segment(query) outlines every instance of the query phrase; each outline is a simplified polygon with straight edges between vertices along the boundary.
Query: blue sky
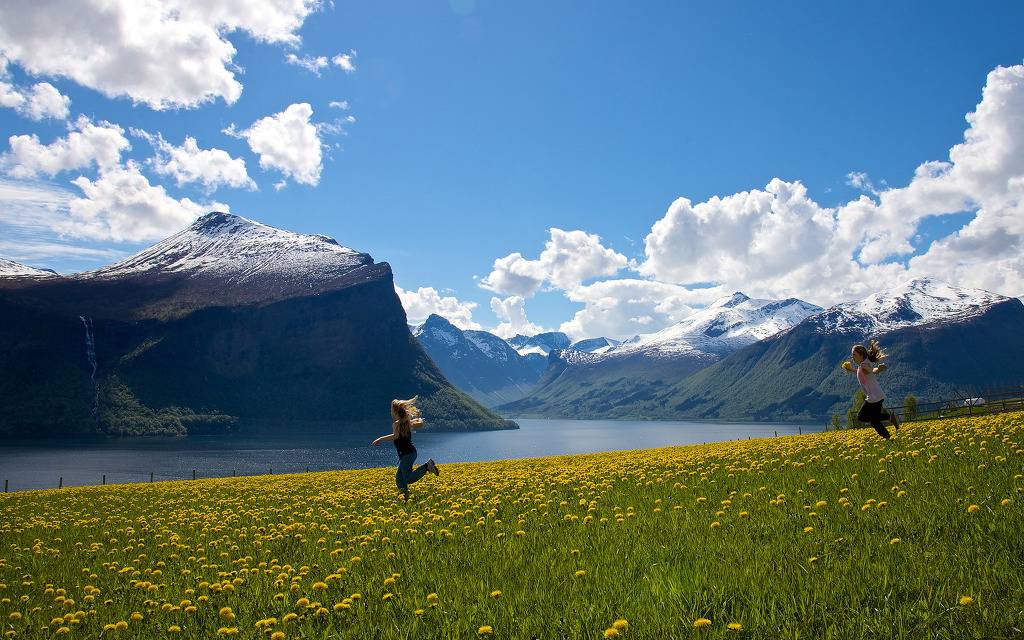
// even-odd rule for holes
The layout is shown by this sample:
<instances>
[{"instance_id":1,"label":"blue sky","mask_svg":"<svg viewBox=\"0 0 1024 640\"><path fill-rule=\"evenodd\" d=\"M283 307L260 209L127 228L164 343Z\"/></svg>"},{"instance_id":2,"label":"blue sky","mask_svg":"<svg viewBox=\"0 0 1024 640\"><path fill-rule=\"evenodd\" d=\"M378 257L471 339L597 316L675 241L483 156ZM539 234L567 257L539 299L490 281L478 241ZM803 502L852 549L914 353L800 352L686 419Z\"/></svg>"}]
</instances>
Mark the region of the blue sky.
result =
<instances>
[{"instance_id":1,"label":"blue sky","mask_svg":"<svg viewBox=\"0 0 1024 640\"><path fill-rule=\"evenodd\" d=\"M222 187L211 193L141 169L154 185L162 184L172 197L228 203L232 212L295 231L322 233L392 264L398 285L407 290L430 286L464 302L476 302L474 321L487 328L498 323L488 304L498 293L478 287L496 259L514 252L536 258L553 227L599 235L603 246L639 263L645 259L644 239L677 196L695 202L763 187L774 178L801 182L818 205L835 208L862 193L848 183L849 172L865 172L876 187L908 185L921 162L948 159L950 147L964 139L965 115L977 107L990 70L1023 62L1024 5L1017 3L672 3L461 2L337 2L305 17L298 47L258 42L241 30L224 34L235 47L243 93L233 105L220 98L195 108L155 110L122 97L113 99L68 78L28 73L13 57L8 71L15 86L46 80L71 99L70 119L80 114L157 134L175 146L190 134L202 148L217 148L243 160L259 191ZM325 152L318 185L288 184L276 191L281 172L262 169L246 141L222 133L232 123L239 129L302 101L312 105L314 123L355 117L338 132L322 131ZM563 289L545 286L527 299L530 322L555 329L585 304L568 300ZM901 264L974 219L971 212L922 218L915 231L914 252L886 259ZM65 120L32 121L12 109L0 109L1 137L35 133L44 145L67 133ZM356 50L351 74L331 64L319 76L284 61L285 54L334 56ZM55 255L28 261L68 272L100 265L110 258ZM56 242L128 253L150 243L64 236ZM95 176L95 169L40 177L35 182L79 192L69 181L77 175ZM132 149L123 156L143 163L154 151L142 138L130 137ZM331 101L347 101L349 109L330 108ZM625 269L609 277L639 277ZM10 238L26 237L9 225Z\"/></svg>"}]
</instances>

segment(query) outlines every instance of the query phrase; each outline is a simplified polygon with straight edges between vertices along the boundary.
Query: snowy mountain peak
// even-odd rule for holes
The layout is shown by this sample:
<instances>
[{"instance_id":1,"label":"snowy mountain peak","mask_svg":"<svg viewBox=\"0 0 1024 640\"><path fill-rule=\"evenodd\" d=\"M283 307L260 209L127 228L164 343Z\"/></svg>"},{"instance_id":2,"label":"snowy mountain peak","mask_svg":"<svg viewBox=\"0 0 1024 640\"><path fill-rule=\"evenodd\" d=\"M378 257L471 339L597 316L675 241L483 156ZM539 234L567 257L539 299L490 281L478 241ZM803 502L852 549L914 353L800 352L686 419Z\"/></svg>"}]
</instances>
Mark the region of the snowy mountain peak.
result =
<instances>
[{"instance_id":1,"label":"snowy mountain peak","mask_svg":"<svg viewBox=\"0 0 1024 640\"><path fill-rule=\"evenodd\" d=\"M211 212L198 218L187 228L146 249L115 264L79 275L88 278L110 279L149 273L164 274L170 273L209 274L229 277L238 282L254 279L272 279L301 280L311 285L330 280L360 266L374 264L370 256L339 245L335 240L322 235L302 234L278 229L231 213Z\"/></svg>"},{"instance_id":2,"label":"snowy mountain peak","mask_svg":"<svg viewBox=\"0 0 1024 640\"><path fill-rule=\"evenodd\" d=\"M48 269L41 269L22 264L8 259L0 258L0 277L37 278L55 277L59 275L55 271Z\"/></svg>"},{"instance_id":3,"label":"snowy mountain peak","mask_svg":"<svg viewBox=\"0 0 1024 640\"><path fill-rule=\"evenodd\" d=\"M677 323L658 332L638 336L606 351L607 356L625 355L642 352L655 356L671 356L686 353L700 353L722 355L795 326L805 318L821 311L820 307L795 298L780 300L753 299L738 291L731 296L716 301L707 307L699 310Z\"/></svg>"},{"instance_id":4,"label":"snowy mountain peak","mask_svg":"<svg viewBox=\"0 0 1024 640\"><path fill-rule=\"evenodd\" d=\"M927 277L914 279L875 293L861 300L838 304L829 311L831 315L843 314L866 317L865 328L875 332L889 330L937 321L950 320L973 316L988 306L1011 299L1004 296L979 289L956 287L936 278Z\"/></svg>"},{"instance_id":5,"label":"snowy mountain peak","mask_svg":"<svg viewBox=\"0 0 1024 640\"><path fill-rule=\"evenodd\" d=\"M729 308L735 307L748 301L751 300L746 294L737 291L730 296L717 300L708 306L716 308L720 307Z\"/></svg>"},{"instance_id":6,"label":"snowy mountain peak","mask_svg":"<svg viewBox=\"0 0 1024 640\"><path fill-rule=\"evenodd\" d=\"M413 335L421 340L430 339L451 346L463 340L462 332L445 318L436 314L431 314L426 320L413 331Z\"/></svg>"},{"instance_id":7,"label":"snowy mountain peak","mask_svg":"<svg viewBox=\"0 0 1024 640\"><path fill-rule=\"evenodd\" d=\"M521 355L525 356L529 354L539 354L546 357L552 350L569 348L571 341L564 332L547 332L528 337L520 334L508 339L507 342Z\"/></svg>"}]
</instances>

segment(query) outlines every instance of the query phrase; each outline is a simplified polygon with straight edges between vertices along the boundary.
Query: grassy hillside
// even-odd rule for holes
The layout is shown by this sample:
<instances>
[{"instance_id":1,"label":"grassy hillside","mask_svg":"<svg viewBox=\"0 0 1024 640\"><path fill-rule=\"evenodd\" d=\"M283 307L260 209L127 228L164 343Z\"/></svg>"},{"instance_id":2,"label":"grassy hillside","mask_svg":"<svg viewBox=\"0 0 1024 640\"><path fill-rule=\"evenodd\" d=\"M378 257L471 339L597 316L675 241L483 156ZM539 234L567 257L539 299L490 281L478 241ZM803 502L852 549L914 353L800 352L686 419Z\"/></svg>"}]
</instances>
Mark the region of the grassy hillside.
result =
<instances>
[{"instance_id":1,"label":"grassy hillside","mask_svg":"<svg viewBox=\"0 0 1024 640\"><path fill-rule=\"evenodd\" d=\"M127 637L412 638L633 638L990 638L1015 636L1022 623L1024 540L1020 537L1024 413L910 424L889 442L863 430L696 446L474 464L443 464L440 478L429 475L413 486L411 502L398 500L391 469L82 488L0 495L0 615L11 638Z\"/></svg>"}]
</instances>

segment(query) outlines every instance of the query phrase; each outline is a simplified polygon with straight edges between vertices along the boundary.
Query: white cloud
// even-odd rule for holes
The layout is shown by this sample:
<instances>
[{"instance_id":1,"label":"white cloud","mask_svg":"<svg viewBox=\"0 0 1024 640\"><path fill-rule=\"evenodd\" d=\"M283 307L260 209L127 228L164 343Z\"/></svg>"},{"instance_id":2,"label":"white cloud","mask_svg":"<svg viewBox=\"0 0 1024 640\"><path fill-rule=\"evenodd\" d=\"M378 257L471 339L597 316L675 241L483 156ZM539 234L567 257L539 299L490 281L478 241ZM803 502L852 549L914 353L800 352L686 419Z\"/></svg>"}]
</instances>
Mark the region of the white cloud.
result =
<instances>
[{"instance_id":1,"label":"white cloud","mask_svg":"<svg viewBox=\"0 0 1024 640\"><path fill-rule=\"evenodd\" d=\"M61 94L59 90L48 82L37 83L27 89L14 85L7 70L8 60L0 50L0 106L13 108L22 116L38 121L46 118L65 119L69 116L70 98Z\"/></svg>"},{"instance_id":2,"label":"white cloud","mask_svg":"<svg viewBox=\"0 0 1024 640\"><path fill-rule=\"evenodd\" d=\"M28 93L26 102L20 110L25 116L37 121L45 118L64 119L68 118L70 107L70 98L61 94L52 84L45 82L34 84Z\"/></svg>"},{"instance_id":3,"label":"white cloud","mask_svg":"<svg viewBox=\"0 0 1024 640\"><path fill-rule=\"evenodd\" d=\"M501 322L489 331L498 336L507 339L519 334L532 335L545 332L544 328L529 321L526 314L524 297L514 295L503 299L495 297L491 297L490 304L491 309Z\"/></svg>"},{"instance_id":4,"label":"white cloud","mask_svg":"<svg viewBox=\"0 0 1024 640\"><path fill-rule=\"evenodd\" d=\"M344 110L348 110L350 107L349 103L346 99L341 101L332 101L329 103L329 107L334 108L338 108Z\"/></svg>"},{"instance_id":5,"label":"white cloud","mask_svg":"<svg viewBox=\"0 0 1024 640\"><path fill-rule=\"evenodd\" d=\"M322 69L329 65L328 59L324 56L304 56L300 57L293 53L287 53L285 60L290 64L298 66L306 70L319 76Z\"/></svg>"},{"instance_id":6,"label":"white cloud","mask_svg":"<svg viewBox=\"0 0 1024 640\"><path fill-rule=\"evenodd\" d=\"M740 193L695 204L681 197L652 228L645 242L646 258L639 271L658 280L681 283L709 281L753 295L774 297L795 296L823 305L858 297L914 277L935 276L962 286L978 287L1001 293L1015 293L1024 287L1024 66L999 67L989 73L980 104L966 118L969 125L962 142L950 148L948 161L923 162L905 187L874 186L863 173L847 176L852 185L871 193L835 208L825 208L809 198L802 184L774 179L764 189ZM973 211L975 217L959 231L934 243L904 266L898 259L914 251L911 241L926 218Z\"/></svg>"},{"instance_id":7,"label":"white cloud","mask_svg":"<svg viewBox=\"0 0 1024 640\"><path fill-rule=\"evenodd\" d=\"M116 0L52 0L42 3L29 0L8 0L0 4L0 50L31 74L65 77L110 97L125 97L155 109L191 107L219 98L230 104L237 100L243 88L235 76L235 48L224 35L238 29L263 42L295 45L300 41L296 32L310 13L321 7L318 0Z\"/></svg>"},{"instance_id":8,"label":"white cloud","mask_svg":"<svg viewBox=\"0 0 1024 640\"><path fill-rule=\"evenodd\" d=\"M308 103L291 104L282 112L260 119L244 131L237 131L232 124L224 133L245 139L252 151L259 156L260 166L265 169L275 169L281 172L286 178L290 178L301 184L318 185L322 168L322 144L317 126L309 121L314 111ZM277 184L283 185L284 181Z\"/></svg>"},{"instance_id":9,"label":"white cloud","mask_svg":"<svg viewBox=\"0 0 1024 640\"><path fill-rule=\"evenodd\" d=\"M175 146L164 140L160 134L154 136L137 129L132 129L131 134L144 138L154 146L156 154L149 162L156 173L173 177L179 186L189 183L201 183L208 193L222 186L255 190L257 186L247 173L245 162L242 158L232 158L226 151L219 149L200 149L194 137L186 136L181 146Z\"/></svg>"},{"instance_id":10,"label":"white cloud","mask_svg":"<svg viewBox=\"0 0 1024 640\"><path fill-rule=\"evenodd\" d=\"M351 73L355 71L356 67L354 63L354 59L356 56L356 52L353 48L348 54L338 54L332 58L332 62L347 73Z\"/></svg>"},{"instance_id":11,"label":"white cloud","mask_svg":"<svg viewBox=\"0 0 1024 640\"><path fill-rule=\"evenodd\" d=\"M197 217L211 210L229 211L228 206L222 203L199 204L187 198L176 199L168 195L162 186L150 184L135 162L130 161L125 165L102 170L95 181L82 176L71 181L84 195L70 199L66 217L54 218L54 228L63 233L82 238L120 242L138 242L159 239L188 225Z\"/></svg>"},{"instance_id":12,"label":"white cloud","mask_svg":"<svg viewBox=\"0 0 1024 640\"><path fill-rule=\"evenodd\" d=\"M84 169L94 165L102 170L119 164L122 152L131 148L122 128L105 120L95 124L87 116L81 116L68 125L68 134L47 145L42 145L36 135L16 135L9 138L10 150L0 156L0 165L8 175L19 178L32 178L42 175L53 176L60 172Z\"/></svg>"},{"instance_id":13,"label":"white cloud","mask_svg":"<svg viewBox=\"0 0 1024 640\"><path fill-rule=\"evenodd\" d=\"M562 323L559 329L574 339L602 336L620 339L626 339L640 333L652 333L675 323L692 313L695 307L703 306L723 295L724 291L721 287L690 289L679 285L648 280L624 278L597 282L567 291L566 295L569 300L585 304L584 308L576 312L571 320Z\"/></svg>"},{"instance_id":14,"label":"white cloud","mask_svg":"<svg viewBox=\"0 0 1024 640\"><path fill-rule=\"evenodd\" d=\"M396 285L395 290L399 297L408 317L408 322L412 324L418 324L424 321L430 314L436 314L443 317L456 326L462 329L479 329L482 327L472 319L473 310L478 306L475 302L458 300L455 296L442 296L434 287L421 287L414 291L407 291Z\"/></svg>"},{"instance_id":15,"label":"white cloud","mask_svg":"<svg viewBox=\"0 0 1024 640\"><path fill-rule=\"evenodd\" d=\"M579 286L582 282L595 277L613 275L630 263L626 257L602 245L599 236L581 231L566 231L556 228L549 228L550 237L537 260L529 260L517 252L495 260L490 273L479 283L481 287L499 293L530 297L546 283L558 288L567 290Z\"/></svg>"}]
</instances>

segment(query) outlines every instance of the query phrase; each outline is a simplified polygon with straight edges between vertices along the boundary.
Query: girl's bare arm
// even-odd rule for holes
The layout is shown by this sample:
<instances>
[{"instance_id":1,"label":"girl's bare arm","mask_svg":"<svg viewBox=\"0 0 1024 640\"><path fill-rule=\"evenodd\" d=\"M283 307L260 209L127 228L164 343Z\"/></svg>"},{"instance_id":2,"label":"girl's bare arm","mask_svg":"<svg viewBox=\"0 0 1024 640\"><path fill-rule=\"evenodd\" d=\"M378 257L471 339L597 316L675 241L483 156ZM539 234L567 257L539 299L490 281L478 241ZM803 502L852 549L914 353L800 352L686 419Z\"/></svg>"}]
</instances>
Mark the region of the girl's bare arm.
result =
<instances>
[{"instance_id":1,"label":"girl's bare arm","mask_svg":"<svg viewBox=\"0 0 1024 640\"><path fill-rule=\"evenodd\" d=\"M416 418L412 420L410 424L411 428L419 428L423 426L424 426L424 422L422 418Z\"/></svg>"},{"instance_id":2,"label":"girl's bare arm","mask_svg":"<svg viewBox=\"0 0 1024 640\"><path fill-rule=\"evenodd\" d=\"M396 437L394 433L390 434L384 435L375 439L371 444L375 446L382 442L389 441L393 441Z\"/></svg>"}]
</instances>

